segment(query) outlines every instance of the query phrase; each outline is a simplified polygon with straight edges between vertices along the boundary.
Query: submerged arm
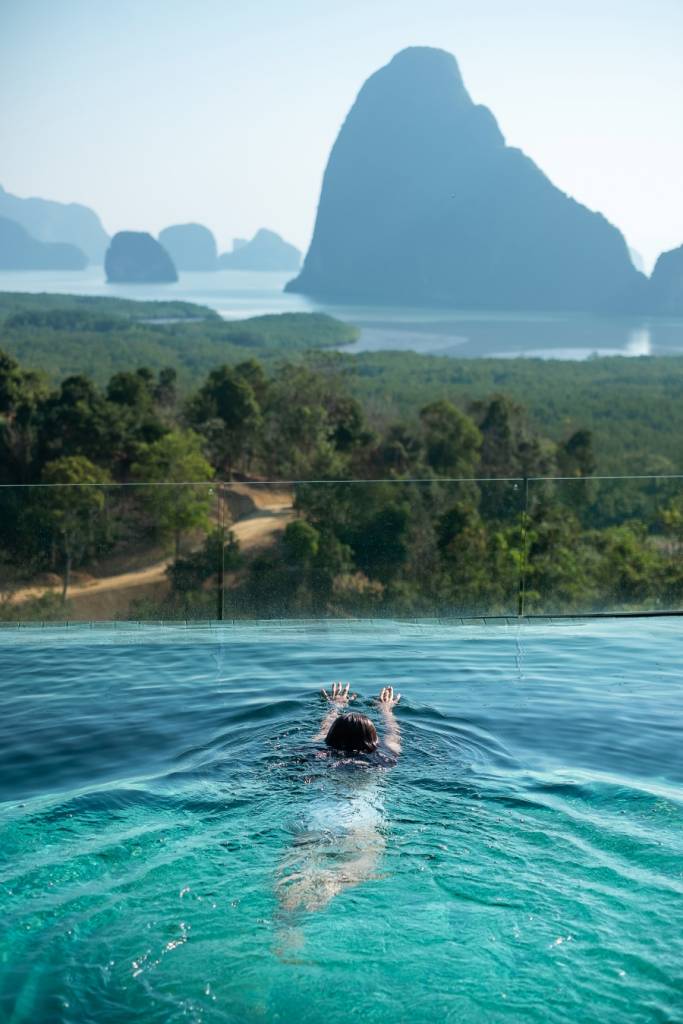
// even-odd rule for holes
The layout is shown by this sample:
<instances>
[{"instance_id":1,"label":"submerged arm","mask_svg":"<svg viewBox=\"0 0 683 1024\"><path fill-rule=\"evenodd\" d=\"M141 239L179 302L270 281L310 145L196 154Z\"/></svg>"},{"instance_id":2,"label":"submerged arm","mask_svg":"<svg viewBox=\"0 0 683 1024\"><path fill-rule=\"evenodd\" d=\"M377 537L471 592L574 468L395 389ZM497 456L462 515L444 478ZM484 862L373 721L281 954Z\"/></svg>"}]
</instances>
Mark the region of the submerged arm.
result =
<instances>
[{"instance_id":1,"label":"submerged arm","mask_svg":"<svg viewBox=\"0 0 683 1024\"><path fill-rule=\"evenodd\" d=\"M349 703L349 701L355 699L356 694L349 694L350 687L348 683L334 682L332 685L332 690L330 694L323 688L321 692L323 697L330 705L326 714L321 723L320 729L313 737L314 742L325 738L333 722L339 714L342 707Z\"/></svg>"},{"instance_id":2,"label":"submerged arm","mask_svg":"<svg viewBox=\"0 0 683 1024\"><path fill-rule=\"evenodd\" d=\"M385 729L384 744L390 752L398 756L401 751L401 736L399 727L394 715L393 710L400 700L400 693L394 695L393 687L385 687L381 690L378 701L383 716Z\"/></svg>"}]
</instances>

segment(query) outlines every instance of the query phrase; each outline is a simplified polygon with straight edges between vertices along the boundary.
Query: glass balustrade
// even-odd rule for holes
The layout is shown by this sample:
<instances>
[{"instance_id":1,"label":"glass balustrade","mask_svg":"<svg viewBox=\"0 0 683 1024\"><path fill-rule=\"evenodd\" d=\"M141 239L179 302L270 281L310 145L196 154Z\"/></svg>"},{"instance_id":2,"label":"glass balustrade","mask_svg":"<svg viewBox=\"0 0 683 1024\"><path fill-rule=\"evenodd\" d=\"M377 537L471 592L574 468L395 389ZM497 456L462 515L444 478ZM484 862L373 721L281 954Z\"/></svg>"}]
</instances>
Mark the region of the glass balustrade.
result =
<instances>
[{"instance_id":1,"label":"glass balustrade","mask_svg":"<svg viewBox=\"0 0 683 1024\"><path fill-rule=\"evenodd\" d=\"M258 482L0 487L0 621L184 620L370 617L438 618L683 611L683 477L630 478L305 482Z\"/></svg>"}]
</instances>

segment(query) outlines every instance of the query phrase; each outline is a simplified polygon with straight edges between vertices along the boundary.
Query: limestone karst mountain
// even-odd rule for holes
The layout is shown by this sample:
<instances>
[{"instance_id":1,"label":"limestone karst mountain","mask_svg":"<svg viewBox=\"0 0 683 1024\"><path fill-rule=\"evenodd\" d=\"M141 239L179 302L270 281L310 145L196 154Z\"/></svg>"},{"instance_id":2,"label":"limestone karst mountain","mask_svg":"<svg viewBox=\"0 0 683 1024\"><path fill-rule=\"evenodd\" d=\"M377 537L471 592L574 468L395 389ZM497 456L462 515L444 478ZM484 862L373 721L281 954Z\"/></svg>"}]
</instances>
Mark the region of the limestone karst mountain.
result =
<instances>
[{"instance_id":1,"label":"limestone karst mountain","mask_svg":"<svg viewBox=\"0 0 683 1024\"><path fill-rule=\"evenodd\" d=\"M105 257L105 269L108 283L171 283L177 281L177 271L171 258L162 245L149 234L144 232L123 231L114 235Z\"/></svg>"},{"instance_id":2,"label":"limestone karst mountain","mask_svg":"<svg viewBox=\"0 0 683 1024\"><path fill-rule=\"evenodd\" d=\"M286 288L332 301L380 304L540 310L624 310L642 307L647 279L633 267L623 235L600 214L592 212L554 186L533 161L518 149L508 146L490 110L471 101L454 56L436 48L414 47L401 52L365 82L336 139L325 171L313 238L301 272Z\"/></svg>"},{"instance_id":3,"label":"limestone karst mountain","mask_svg":"<svg viewBox=\"0 0 683 1024\"><path fill-rule=\"evenodd\" d=\"M254 236L251 240L235 239L232 252L223 253L219 258L219 266L224 269L236 269L262 271L297 271L301 264L301 252L275 232L262 228Z\"/></svg>"},{"instance_id":4,"label":"limestone karst mountain","mask_svg":"<svg viewBox=\"0 0 683 1024\"><path fill-rule=\"evenodd\" d=\"M162 230L158 237L160 243L170 255L177 269L183 271L212 271L217 269L217 248L215 239L211 231L203 225L195 223L188 223L170 226Z\"/></svg>"},{"instance_id":5,"label":"limestone karst mountain","mask_svg":"<svg viewBox=\"0 0 683 1024\"><path fill-rule=\"evenodd\" d=\"M102 264L109 239L96 213L89 208L77 203L64 203L38 198L21 198L6 192L0 185L0 216L8 218L23 226L34 239L44 242L70 243L82 250L90 263Z\"/></svg>"},{"instance_id":6,"label":"limestone karst mountain","mask_svg":"<svg viewBox=\"0 0 683 1024\"><path fill-rule=\"evenodd\" d=\"M0 217L0 270L82 270L87 264L87 259L80 249L71 244L54 242L46 243L33 238L22 225L8 218Z\"/></svg>"},{"instance_id":7,"label":"limestone karst mountain","mask_svg":"<svg viewBox=\"0 0 683 1024\"><path fill-rule=\"evenodd\" d=\"M683 316L683 245L675 249L662 253L657 260L649 284L649 307L652 312L667 315Z\"/></svg>"}]
</instances>

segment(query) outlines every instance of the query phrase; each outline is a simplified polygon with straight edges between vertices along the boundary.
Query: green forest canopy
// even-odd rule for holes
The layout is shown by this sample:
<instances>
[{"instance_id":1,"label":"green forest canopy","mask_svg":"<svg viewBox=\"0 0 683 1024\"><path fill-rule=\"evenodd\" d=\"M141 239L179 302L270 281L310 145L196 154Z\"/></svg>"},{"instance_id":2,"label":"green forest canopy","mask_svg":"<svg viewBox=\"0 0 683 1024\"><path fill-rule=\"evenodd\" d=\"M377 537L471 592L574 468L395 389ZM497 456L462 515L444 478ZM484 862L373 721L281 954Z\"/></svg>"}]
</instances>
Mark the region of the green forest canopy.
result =
<instances>
[{"instance_id":1,"label":"green forest canopy","mask_svg":"<svg viewBox=\"0 0 683 1024\"><path fill-rule=\"evenodd\" d=\"M214 367L189 397L178 394L174 368L118 370L102 389L82 374L68 376L56 387L0 350L0 483L0 537L0 618L64 615L74 570L106 571L106 565L162 545L172 557L167 595L127 614L159 618L215 615L219 565L230 575L224 603L234 616L349 614L514 614L517 608L541 611L675 608L683 599L683 492L680 479L593 480L599 451L590 430L579 428L558 442L533 427L523 406L501 392L459 403L432 397L415 414L393 422L384 415L371 422L366 406L351 392L359 377L345 372L339 357L264 365L254 358ZM241 550L237 537L221 528L223 493L212 481L229 481L235 473L253 480L329 481L292 486L293 516L273 542L252 552ZM61 599L47 593L31 608L11 602L12 591L44 573L60 575Z\"/></svg>"},{"instance_id":2,"label":"green forest canopy","mask_svg":"<svg viewBox=\"0 0 683 1024\"><path fill-rule=\"evenodd\" d=\"M84 373L101 387L116 373L144 366L156 373L169 366L176 370L178 393L188 395L219 364L235 365L254 356L268 369L284 359L322 364L344 376L349 393L363 403L369 422L378 429L392 422L414 419L429 401L447 399L465 410L470 402L499 391L525 406L532 426L554 441L562 441L582 427L593 432L598 473L652 473L683 472L683 357L606 357L577 361L526 359L458 359L401 352L343 354L343 346L358 337L356 328L323 314L282 314L228 322L206 307L180 302L145 302L108 298L0 293L0 348L18 358L24 367L42 371L53 385L73 374Z\"/></svg>"},{"instance_id":3,"label":"green forest canopy","mask_svg":"<svg viewBox=\"0 0 683 1024\"><path fill-rule=\"evenodd\" d=\"M211 368L257 354L261 360L289 357L310 349L334 348L357 340L358 329L323 313L290 313L255 317L238 321L226 321L206 307L180 302L136 302L129 300L59 295L38 295L0 292L0 348L16 356L26 366L42 371L54 385L72 374L84 373L101 386L116 372L143 365L156 372L169 366L177 370L180 390L188 393Z\"/></svg>"}]
</instances>

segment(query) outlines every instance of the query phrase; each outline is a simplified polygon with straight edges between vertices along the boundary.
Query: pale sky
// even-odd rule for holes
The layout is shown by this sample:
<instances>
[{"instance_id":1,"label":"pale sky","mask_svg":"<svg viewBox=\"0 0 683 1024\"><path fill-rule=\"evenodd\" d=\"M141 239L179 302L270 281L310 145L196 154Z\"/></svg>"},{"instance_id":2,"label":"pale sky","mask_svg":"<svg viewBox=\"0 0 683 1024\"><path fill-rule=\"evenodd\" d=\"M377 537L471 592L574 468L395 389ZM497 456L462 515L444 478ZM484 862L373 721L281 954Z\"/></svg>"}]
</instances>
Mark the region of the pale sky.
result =
<instances>
[{"instance_id":1,"label":"pale sky","mask_svg":"<svg viewBox=\"0 0 683 1024\"><path fill-rule=\"evenodd\" d=\"M472 98L491 107L508 142L525 150L562 190L607 216L651 265L659 252L683 244L683 58L683 0L294 0L0 0L0 184L13 193L82 202L96 209L109 233L124 229L157 231L173 222L198 221L212 228L223 250L234 236L251 236L260 225L270 227L304 249L310 239L323 170L338 128L364 80L406 45L434 45L455 53Z\"/></svg>"}]
</instances>

